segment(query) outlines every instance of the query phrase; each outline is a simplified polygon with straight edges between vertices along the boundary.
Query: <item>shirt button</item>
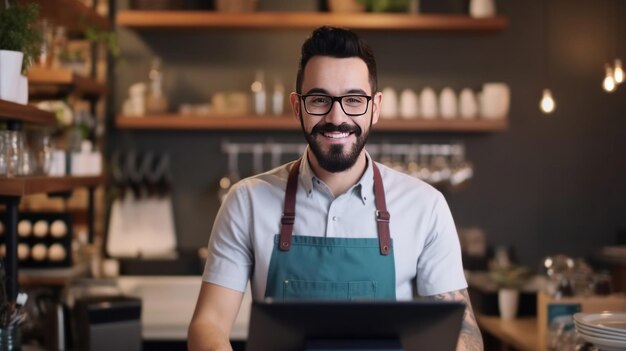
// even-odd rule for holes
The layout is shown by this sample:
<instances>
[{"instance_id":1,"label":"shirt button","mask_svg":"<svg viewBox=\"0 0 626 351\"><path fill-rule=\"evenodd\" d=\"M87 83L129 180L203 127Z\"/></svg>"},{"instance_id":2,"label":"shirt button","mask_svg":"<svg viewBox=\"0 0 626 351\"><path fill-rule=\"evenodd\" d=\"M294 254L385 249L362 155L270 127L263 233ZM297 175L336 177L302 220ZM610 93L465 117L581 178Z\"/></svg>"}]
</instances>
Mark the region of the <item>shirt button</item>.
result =
<instances>
[{"instance_id":1,"label":"shirt button","mask_svg":"<svg viewBox=\"0 0 626 351\"><path fill-rule=\"evenodd\" d=\"M339 219L335 216L333 216L332 219L333 221L337 221Z\"/></svg>"}]
</instances>

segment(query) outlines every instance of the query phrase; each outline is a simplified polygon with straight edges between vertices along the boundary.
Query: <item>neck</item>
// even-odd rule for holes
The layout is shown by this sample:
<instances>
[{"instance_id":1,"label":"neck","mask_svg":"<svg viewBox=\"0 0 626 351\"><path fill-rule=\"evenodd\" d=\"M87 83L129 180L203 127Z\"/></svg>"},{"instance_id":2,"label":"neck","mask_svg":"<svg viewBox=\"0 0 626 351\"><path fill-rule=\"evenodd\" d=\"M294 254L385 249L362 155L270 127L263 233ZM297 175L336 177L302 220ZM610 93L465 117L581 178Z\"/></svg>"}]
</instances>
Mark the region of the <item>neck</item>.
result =
<instances>
[{"instance_id":1,"label":"neck","mask_svg":"<svg viewBox=\"0 0 626 351\"><path fill-rule=\"evenodd\" d=\"M344 171L335 173L329 172L321 167L310 149L307 149L308 154L309 163L315 175L327 185L335 197L344 193L359 181L365 171L367 164L367 159L364 151L361 152L355 164L350 168Z\"/></svg>"}]
</instances>

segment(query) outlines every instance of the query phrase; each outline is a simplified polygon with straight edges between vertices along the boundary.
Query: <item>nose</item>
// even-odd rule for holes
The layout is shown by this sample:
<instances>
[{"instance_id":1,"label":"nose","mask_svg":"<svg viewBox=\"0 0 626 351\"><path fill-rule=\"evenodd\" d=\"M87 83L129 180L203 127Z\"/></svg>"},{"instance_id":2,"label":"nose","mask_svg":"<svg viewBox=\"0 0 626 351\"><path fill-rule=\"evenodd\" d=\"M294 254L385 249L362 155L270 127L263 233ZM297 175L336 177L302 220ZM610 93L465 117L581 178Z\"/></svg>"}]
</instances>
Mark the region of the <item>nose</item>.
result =
<instances>
[{"instance_id":1,"label":"nose","mask_svg":"<svg viewBox=\"0 0 626 351\"><path fill-rule=\"evenodd\" d=\"M335 125L339 125L346 121L346 119L350 119L350 117L345 114L341 106L341 101L337 100L332 103L331 109L325 117L326 122L331 123Z\"/></svg>"}]
</instances>

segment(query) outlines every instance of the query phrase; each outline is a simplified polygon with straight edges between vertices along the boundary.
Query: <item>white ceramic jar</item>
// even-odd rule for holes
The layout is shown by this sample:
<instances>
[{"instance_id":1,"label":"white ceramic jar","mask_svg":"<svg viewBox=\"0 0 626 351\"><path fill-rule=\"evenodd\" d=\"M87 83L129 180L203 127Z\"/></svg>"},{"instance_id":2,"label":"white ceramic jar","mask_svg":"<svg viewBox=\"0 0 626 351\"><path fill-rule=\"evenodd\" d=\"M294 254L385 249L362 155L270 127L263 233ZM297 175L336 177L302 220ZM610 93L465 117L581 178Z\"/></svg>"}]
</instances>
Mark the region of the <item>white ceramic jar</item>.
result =
<instances>
[{"instance_id":1,"label":"white ceramic jar","mask_svg":"<svg viewBox=\"0 0 626 351\"><path fill-rule=\"evenodd\" d=\"M433 119L437 117L438 113L438 106L437 97L435 92L431 87L427 87L422 90L420 97L419 103L421 110L421 117L427 119Z\"/></svg>"},{"instance_id":2,"label":"white ceramic jar","mask_svg":"<svg viewBox=\"0 0 626 351\"><path fill-rule=\"evenodd\" d=\"M407 119L418 118L418 98L416 93L411 89L404 89L400 96L400 103L399 109L400 117Z\"/></svg>"}]
</instances>

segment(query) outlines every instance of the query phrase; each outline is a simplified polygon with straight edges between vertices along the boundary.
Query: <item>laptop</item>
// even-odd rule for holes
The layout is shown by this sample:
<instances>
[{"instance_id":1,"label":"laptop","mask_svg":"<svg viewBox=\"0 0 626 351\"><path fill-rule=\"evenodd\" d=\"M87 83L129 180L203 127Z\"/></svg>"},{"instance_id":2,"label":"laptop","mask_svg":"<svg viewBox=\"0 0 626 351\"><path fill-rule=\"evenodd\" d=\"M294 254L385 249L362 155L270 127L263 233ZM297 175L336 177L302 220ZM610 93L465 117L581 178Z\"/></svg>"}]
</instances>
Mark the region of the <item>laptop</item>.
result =
<instances>
[{"instance_id":1,"label":"laptop","mask_svg":"<svg viewBox=\"0 0 626 351\"><path fill-rule=\"evenodd\" d=\"M356 302L330 301L295 300L286 302L264 301L252 301L251 313L246 351L345 351L349 350L370 351L409 351L424 350L451 351L455 350L465 308L465 303L456 301L360 301Z\"/></svg>"}]
</instances>

